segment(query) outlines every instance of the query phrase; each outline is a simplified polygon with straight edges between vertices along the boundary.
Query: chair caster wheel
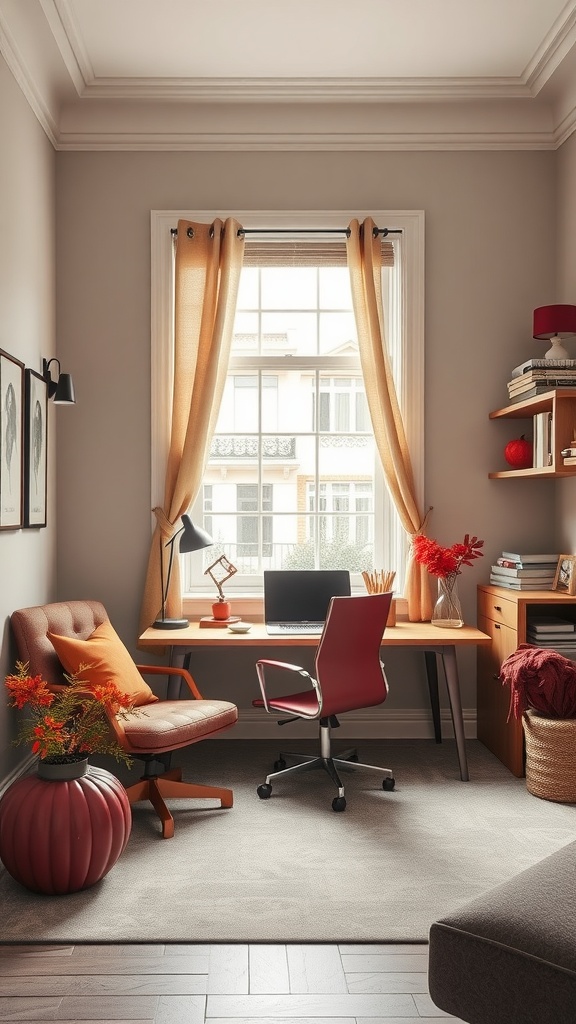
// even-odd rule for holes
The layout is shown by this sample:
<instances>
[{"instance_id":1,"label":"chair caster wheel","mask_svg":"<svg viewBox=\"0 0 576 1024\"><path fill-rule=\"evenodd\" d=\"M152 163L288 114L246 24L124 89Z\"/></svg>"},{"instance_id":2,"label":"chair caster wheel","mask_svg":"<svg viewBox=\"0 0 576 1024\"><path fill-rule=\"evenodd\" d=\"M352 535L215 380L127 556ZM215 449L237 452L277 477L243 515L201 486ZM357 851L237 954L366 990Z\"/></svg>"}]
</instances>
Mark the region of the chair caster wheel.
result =
<instances>
[{"instance_id":1,"label":"chair caster wheel","mask_svg":"<svg viewBox=\"0 0 576 1024\"><path fill-rule=\"evenodd\" d=\"M286 761L282 758L281 758L274 762L274 770L276 771L280 771L286 768Z\"/></svg>"},{"instance_id":2,"label":"chair caster wheel","mask_svg":"<svg viewBox=\"0 0 576 1024\"><path fill-rule=\"evenodd\" d=\"M346 807L346 799L343 797L335 797L332 802L332 809L336 812L343 812Z\"/></svg>"},{"instance_id":3,"label":"chair caster wheel","mask_svg":"<svg viewBox=\"0 0 576 1024\"><path fill-rule=\"evenodd\" d=\"M269 784L261 784L257 789L257 794L262 800L267 799L270 797L272 790L272 786Z\"/></svg>"},{"instance_id":4,"label":"chair caster wheel","mask_svg":"<svg viewBox=\"0 0 576 1024\"><path fill-rule=\"evenodd\" d=\"M384 778L382 785L383 790L388 791L393 791L395 787L395 778Z\"/></svg>"}]
</instances>

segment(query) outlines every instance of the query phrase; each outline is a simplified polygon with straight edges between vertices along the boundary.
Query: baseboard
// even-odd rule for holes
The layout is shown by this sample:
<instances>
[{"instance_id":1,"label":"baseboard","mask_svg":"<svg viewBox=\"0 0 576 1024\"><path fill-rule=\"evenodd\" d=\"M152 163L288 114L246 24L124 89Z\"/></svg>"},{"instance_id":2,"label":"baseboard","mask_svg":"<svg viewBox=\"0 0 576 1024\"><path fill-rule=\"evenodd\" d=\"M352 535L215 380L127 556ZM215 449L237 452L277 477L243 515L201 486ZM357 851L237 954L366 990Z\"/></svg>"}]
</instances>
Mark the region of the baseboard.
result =
<instances>
[{"instance_id":1,"label":"baseboard","mask_svg":"<svg viewBox=\"0 0 576 1024\"><path fill-rule=\"evenodd\" d=\"M340 739L434 739L434 733L430 713L423 709L400 709L396 710L364 709L348 713L340 719L341 724L334 737ZM300 721L291 723L279 728L275 717L257 709L239 709L239 720L233 729L226 731L214 739L235 739L246 740L290 738L310 739L316 736L316 727L314 723ZM34 755L30 755L6 777L0 781L0 797L16 779L28 772L37 759ZM467 739L476 739L476 709L463 709L464 730ZM449 710L443 709L441 713L442 735L444 739L454 739L454 733Z\"/></svg>"},{"instance_id":2,"label":"baseboard","mask_svg":"<svg viewBox=\"0 0 576 1024\"><path fill-rule=\"evenodd\" d=\"M423 709L400 709L396 710L372 709L362 709L342 716L337 734L339 738L363 739L394 738L434 739L434 733L430 712ZM312 738L317 730L314 723L299 721L287 724L279 729L276 717L257 709L239 709L239 720L233 729L222 734L221 739L277 739L280 734L287 738ZM465 737L469 739L476 739L476 709L463 709ZM450 711L446 709L441 712L442 737L453 740L454 734Z\"/></svg>"}]
</instances>

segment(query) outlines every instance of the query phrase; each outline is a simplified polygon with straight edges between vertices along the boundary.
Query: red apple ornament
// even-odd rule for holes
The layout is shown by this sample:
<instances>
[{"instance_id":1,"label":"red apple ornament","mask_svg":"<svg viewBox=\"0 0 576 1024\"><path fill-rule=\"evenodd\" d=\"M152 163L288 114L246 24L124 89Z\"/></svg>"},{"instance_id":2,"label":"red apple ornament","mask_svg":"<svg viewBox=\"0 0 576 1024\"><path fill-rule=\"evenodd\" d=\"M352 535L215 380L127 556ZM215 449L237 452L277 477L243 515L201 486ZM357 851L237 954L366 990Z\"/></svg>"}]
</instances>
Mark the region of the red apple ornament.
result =
<instances>
[{"instance_id":1,"label":"red apple ornament","mask_svg":"<svg viewBox=\"0 0 576 1024\"><path fill-rule=\"evenodd\" d=\"M533 463L533 447L531 442L525 439L525 435L521 435L520 438L511 440L505 447L504 455L507 463L512 467L516 469L523 469L532 467Z\"/></svg>"}]
</instances>

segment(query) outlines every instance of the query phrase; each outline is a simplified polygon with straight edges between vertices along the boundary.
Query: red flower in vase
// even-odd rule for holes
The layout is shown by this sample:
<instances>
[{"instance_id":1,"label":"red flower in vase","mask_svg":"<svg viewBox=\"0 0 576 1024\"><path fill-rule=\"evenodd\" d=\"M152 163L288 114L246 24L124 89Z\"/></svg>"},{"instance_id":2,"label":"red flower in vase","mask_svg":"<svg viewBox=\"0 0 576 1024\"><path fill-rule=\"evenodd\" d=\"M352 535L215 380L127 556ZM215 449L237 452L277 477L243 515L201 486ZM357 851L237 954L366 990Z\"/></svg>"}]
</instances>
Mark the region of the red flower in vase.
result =
<instances>
[{"instance_id":1,"label":"red flower in vase","mask_svg":"<svg viewBox=\"0 0 576 1024\"><path fill-rule=\"evenodd\" d=\"M413 540L413 551L416 562L425 566L430 574L440 578L445 578L460 574L464 565L471 565L473 560L483 556L483 552L479 549L485 544L475 536L465 535L463 542L454 544L450 547L443 547L438 542L419 533Z\"/></svg>"}]
</instances>

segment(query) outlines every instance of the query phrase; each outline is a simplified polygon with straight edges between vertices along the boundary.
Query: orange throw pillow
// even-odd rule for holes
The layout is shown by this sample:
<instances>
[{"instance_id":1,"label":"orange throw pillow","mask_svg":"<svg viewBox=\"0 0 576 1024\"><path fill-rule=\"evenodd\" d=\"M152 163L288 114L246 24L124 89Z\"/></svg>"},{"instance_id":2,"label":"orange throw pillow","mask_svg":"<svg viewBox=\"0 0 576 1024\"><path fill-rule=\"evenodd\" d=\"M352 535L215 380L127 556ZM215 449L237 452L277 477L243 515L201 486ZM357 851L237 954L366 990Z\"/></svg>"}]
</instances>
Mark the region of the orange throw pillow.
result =
<instances>
[{"instance_id":1,"label":"orange throw pillow","mask_svg":"<svg viewBox=\"0 0 576 1024\"><path fill-rule=\"evenodd\" d=\"M129 653L109 621L99 625L86 640L47 633L66 672L71 675L78 673L81 666L88 666L82 669L81 677L90 685L101 685L111 681L115 683L119 690L133 698L134 707L158 701L157 697L142 677Z\"/></svg>"}]
</instances>

